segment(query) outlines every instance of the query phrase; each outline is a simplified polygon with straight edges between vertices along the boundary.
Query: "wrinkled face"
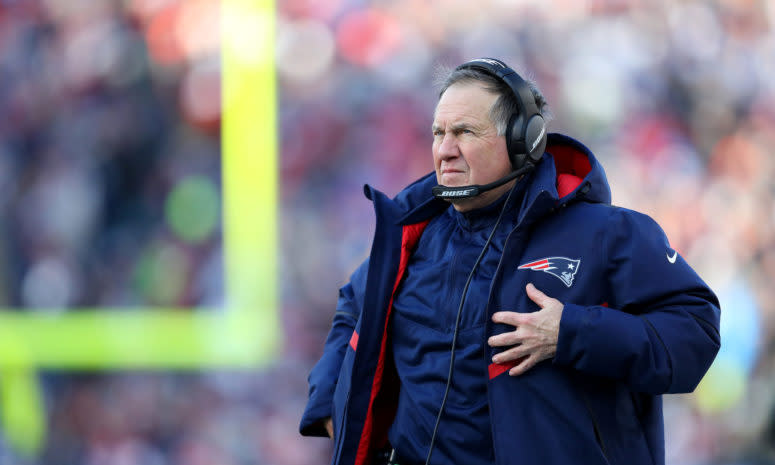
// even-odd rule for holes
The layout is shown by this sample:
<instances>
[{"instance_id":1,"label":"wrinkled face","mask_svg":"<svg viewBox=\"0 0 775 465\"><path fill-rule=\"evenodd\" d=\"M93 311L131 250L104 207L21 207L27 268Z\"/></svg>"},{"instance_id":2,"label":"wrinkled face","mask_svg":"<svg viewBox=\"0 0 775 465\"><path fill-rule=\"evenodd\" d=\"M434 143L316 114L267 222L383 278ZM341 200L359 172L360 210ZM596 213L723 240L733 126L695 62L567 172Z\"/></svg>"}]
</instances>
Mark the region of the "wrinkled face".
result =
<instances>
[{"instance_id":1,"label":"wrinkled face","mask_svg":"<svg viewBox=\"0 0 775 465\"><path fill-rule=\"evenodd\" d=\"M498 180L511 172L511 165L508 157L505 138L497 134L497 130L489 115L491 107L498 97L476 83L458 83L449 87L441 97L437 105L432 129L434 138L432 149L437 182L443 186L455 187L476 184L485 184ZM465 211L486 206L515 184L512 182L470 199L452 200L454 207L459 211Z\"/></svg>"}]
</instances>

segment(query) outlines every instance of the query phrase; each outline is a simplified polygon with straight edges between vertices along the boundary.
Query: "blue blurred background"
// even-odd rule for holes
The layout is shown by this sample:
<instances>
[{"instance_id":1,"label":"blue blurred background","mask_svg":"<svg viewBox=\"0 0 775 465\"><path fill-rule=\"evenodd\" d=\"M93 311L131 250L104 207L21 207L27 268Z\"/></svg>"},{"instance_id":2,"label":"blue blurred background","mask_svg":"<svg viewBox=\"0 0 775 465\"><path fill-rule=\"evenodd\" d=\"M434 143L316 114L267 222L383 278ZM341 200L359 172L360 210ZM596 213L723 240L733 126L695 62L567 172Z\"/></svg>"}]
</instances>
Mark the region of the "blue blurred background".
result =
<instances>
[{"instance_id":1,"label":"blue blurred background","mask_svg":"<svg viewBox=\"0 0 775 465\"><path fill-rule=\"evenodd\" d=\"M485 0L479 1L279 0L276 15L276 69L279 86L280 204L279 210L281 313L286 343L272 364L252 371L48 373L41 374L48 420L46 444L38 457L22 457L0 437L0 464L95 465L315 464L329 461L328 440L299 438L296 428L306 400L306 375L319 356L334 310L337 289L367 253L373 231L371 205L360 193L365 182L391 194L432 169L430 124L437 93L431 82L438 64L452 66L479 56L497 56L540 84L555 117L549 128L581 139L601 158L612 186L614 203L650 214L663 226L672 244L716 291L722 300L722 352L696 393L665 398L668 464L775 464L775 156L775 2L764 0L671 1L667 0ZM213 0L2 0L0 6L0 306L22 312L66 312L89 307L218 307L224 302L221 224L219 3Z\"/></svg>"}]
</instances>

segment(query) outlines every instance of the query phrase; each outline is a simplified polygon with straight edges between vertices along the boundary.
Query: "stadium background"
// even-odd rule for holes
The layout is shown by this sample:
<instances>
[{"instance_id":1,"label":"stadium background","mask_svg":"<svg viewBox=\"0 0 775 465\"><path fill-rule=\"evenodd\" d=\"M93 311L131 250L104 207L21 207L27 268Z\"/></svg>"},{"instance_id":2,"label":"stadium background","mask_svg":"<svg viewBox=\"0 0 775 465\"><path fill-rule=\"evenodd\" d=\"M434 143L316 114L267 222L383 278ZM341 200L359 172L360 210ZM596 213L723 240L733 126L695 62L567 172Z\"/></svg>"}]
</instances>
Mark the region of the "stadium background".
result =
<instances>
[{"instance_id":1,"label":"stadium background","mask_svg":"<svg viewBox=\"0 0 775 465\"><path fill-rule=\"evenodd\" d=\"M64 321L89 312L148 315L158 308L186 316L227 313L235 293L227 257L228 184L223 163L228 151L221 125L231 115L263 144L241 174L276 192L276 209L259 207L275 201L272 193L241 200L238 213L278 232L255 240L266 249L252 265L276 276L256 275L257 301L278 292L277 303L255 310L259 318L242 320L221 331L203 342L216 353L222 345L257 352L245 355L174 359L155 354L133 363L50 363L34 369L31 384L7 384L19 362L0 341L0 413L4 422L0 442L0 464L92 465L307 464L326 462L330 452L327 440L299 438L296 427L306 399L306 375L318 356L334 310L336 290L368 250L372 228L371 205L360 193L366 181L390 194L431 169L429 125L436 96L431 81L436 64L453 65L477 56L497 56L539 82L556 116L549 129L577 137L591 147L606 167L615 203L649 213L661 223L674 246L718 293L722 302L722 352L695 395L667 396L665 406L668 464L775 464L775 182L775 4L762 0L675 1L597 0L562 1L282 0L275 5L260 1L254 22L233 29L220 3L210 0L4 0L0 5L0 301L4 316ZM231 43L237 55L268 49L257 67L270 67L277 84L250 80L261 95L246 102L271 110L276 119L235 112L222 105L222 77L228 70L223 44ZM64 340L68 347L82 347L89 338L119 339L133 328L114 325L112 332ZM275 345L234 344L252 334Z\"/></svg>"}]
</instances>

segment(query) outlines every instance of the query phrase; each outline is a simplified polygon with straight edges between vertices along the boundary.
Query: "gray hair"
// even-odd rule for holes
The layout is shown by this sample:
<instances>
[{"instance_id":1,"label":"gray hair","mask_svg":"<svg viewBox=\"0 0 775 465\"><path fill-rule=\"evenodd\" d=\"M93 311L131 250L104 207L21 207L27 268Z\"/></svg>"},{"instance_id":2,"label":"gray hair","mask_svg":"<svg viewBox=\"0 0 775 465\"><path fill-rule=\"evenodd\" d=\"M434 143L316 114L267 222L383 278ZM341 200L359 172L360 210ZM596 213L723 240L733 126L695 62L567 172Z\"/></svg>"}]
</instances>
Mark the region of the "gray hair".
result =
<instances>
[{"instance_id":1,"label":"gray hair","mask_svg":"<svg viewBox=\"0 0 775 465\"><path fill-rule=\"evenodd\" d=\"M439 66L436 70L434 82L435 86L440 89L439 98L443 95L448 88L455 84L464 83L480 83L484 89L498 96L490 111L490 119L495 125L498 135L505 136L510 116L519 112L519 106L511 88L502 80L486 72L469 68L458 70L452 70L445 66ZM546 99L538 88L534 80L530 79L525 79L534 97L538 109L547 124L552 118Z\"/></svg>"}]
</instances>

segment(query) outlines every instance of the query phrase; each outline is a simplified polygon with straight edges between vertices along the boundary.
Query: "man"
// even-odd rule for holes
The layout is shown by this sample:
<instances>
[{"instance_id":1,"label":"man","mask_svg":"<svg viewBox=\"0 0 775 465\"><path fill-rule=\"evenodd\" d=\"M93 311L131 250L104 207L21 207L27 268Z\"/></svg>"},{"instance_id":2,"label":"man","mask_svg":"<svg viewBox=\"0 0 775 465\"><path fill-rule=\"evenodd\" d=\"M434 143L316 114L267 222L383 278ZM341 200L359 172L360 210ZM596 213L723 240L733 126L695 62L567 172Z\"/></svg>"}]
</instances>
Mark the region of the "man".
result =
<instances>
[{"instance_id":1,"label":"man","mask_svg":"<svg viewBox=\"0 0 775 465\"><path fill-rule=\"evenodd\" d=\"M334 464L636 464L664 464L664 448L661 394L693 391L719 350L719 306L714 294L670 245L660 227L645 215L610 205L610 192L603 169L585 146L566 136L545 133L544 97L502 62L491 59L477 59L459 66L444 82L434 116L432 149L435 172L418 180L392 199L366 185L365 194L374 204L378 221L371 254L342 289L322 358L310 375L310 398L300 426L301 433L334 438Z\"/></svg>"}]
</instances>

